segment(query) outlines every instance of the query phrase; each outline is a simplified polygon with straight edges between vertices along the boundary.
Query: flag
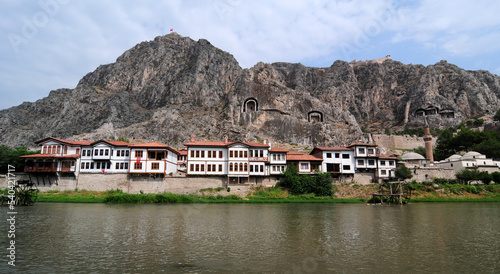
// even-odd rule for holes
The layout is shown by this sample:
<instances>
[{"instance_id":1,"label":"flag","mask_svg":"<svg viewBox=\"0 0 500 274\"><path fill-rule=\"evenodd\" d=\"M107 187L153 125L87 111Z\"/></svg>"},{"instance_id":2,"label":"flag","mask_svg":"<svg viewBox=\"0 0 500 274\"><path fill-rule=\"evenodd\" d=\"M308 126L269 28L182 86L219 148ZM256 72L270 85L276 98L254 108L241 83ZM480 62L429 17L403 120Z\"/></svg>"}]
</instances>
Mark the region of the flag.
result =
<instances>
[{"instance_id":1,"label":"flag","mask_svg":"<svg viewBox=\"0 0 500 274\"><path fill-rule=\"evenodd\" d=\"M141 157L137 157L137 163L138 165L141 161Z\"/></svg>"},{"instance_id":2,"label":"flag","mask_svg":"<svg viewBox=\"0 0 500 274\"><path fill-rule=\"evenodd\" d=\"M105 173L105 169L102 169L102 173L104 174Z\"/></svg>"},{"instance_id":3,"label":"flag","mask_svg":"<svg viewBox=\"0 0 500 274\"><path fill-rule=\"evenodd\" d=\"M173 28L171 28L170 30L172 33L173 29Z\"/></svg>"}]
</instances>

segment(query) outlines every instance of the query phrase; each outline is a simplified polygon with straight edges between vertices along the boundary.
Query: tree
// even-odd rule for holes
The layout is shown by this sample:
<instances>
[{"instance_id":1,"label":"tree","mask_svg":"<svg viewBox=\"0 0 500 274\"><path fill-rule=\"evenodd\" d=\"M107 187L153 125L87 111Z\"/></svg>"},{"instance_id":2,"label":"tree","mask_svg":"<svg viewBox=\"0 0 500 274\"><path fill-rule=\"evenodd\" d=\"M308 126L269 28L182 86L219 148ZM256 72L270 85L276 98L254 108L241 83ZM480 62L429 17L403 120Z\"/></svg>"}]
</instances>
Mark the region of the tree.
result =
<instances>
[{"instance_id":1,"label":"tree","mask_svg":"<svg viewBox=\"0 0 500 274\"><path fill-rule=\"evenodd\" d=\"M411 170L410 170L404 165L400 165L397 169L396 167L395 174L396 178L403 180L410 179L413 177Z\"/></svg>"},{"instance_id":2,"label":"tree","mask_svg":"<svg viewBox=\"0 0 500 274\"><path fill-rule=\"evenodd\" d=\"M295 195L299 195L304 194L313 193L317 196L329 196L333 195L332 184L331 176L327 173L321 173L317 172L313 175L303 174L299 174L296 165L288 165L287 170L283 173L283 177L278 186L285 188L289 190L291 194Z\"/></svg>"},{"instance_id":3,"label":"tree","mask_svg":"<svg viewBox=\"0 0 500 274\"><path fill-rule=\"evenodd\" d=\"M498 109L496 113L493 117L493 120L496 121L500 121L500 109Z\"/></svg>"},{"instance_id":4,"label":"tree","mask_svg":"<svg viewBox=\"0 0 500 274\"><path fill-rule=\"evenodd\" d=\"M24 146L20 146L14 149L7 146L0 146L0 173L7 173L9 165L16 167L16 171L22 171L24 167L24 159L19 157L21 156L40 153L40 151L31 151L27 150Z\"/></svg>"}]
</instances>

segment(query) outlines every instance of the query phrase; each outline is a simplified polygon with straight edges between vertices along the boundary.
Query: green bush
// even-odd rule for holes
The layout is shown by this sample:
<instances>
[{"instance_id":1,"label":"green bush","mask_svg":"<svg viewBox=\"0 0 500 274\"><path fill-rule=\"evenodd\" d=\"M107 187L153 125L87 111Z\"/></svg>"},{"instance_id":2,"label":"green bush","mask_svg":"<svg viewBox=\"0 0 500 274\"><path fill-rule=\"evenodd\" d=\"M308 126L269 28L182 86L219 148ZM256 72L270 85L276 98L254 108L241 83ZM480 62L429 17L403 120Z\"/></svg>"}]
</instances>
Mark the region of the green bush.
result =
<instances>
[{"instance_id":1,"label":"green bush","mask_svg":"<svg viewBox=\"0 0 500 274\"><path fill-rule=\"evenodd\" d=\"M332 182L329 173L316 173L313 175L299 174L296 165L289 165L283 175L283 179L278 183L278 186L288 189L292 195L297 195L313 193L317 196L332 196L333 194Z\"/></svg>"}]
</instances>

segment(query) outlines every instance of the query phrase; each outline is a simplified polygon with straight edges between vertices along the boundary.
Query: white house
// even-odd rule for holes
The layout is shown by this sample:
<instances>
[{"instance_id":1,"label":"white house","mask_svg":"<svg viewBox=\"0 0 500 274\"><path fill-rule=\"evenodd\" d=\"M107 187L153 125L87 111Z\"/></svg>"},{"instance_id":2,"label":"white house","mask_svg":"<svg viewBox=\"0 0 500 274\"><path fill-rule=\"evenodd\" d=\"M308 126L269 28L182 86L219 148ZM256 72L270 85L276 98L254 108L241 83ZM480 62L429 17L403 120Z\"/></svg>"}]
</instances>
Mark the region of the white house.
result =
<instances>
[{"instance_id":1,"label":"white house","mask_svg":"<svg viewBox=\"0 0 500 274\"><path fill-rule=\"evenodd\" d=\"M286 156L288 151L287 149L275 147L271 147L269 150L269 175L279 175L283 173L286 169L287 165L287 160Z\"/></svg>"},{"instance_id":2,"label":"white house","mask_svg":"<svg viewBox=\"0 0 500 274\"><path fill-rule=\"evenodd\" d=\"M129 161L130 161L128 173L133 174L155 174L163 177L167 174L171 174L177 172L178 168L178 151L166 145L155 142L142 144L132 145L129 146L131 151Z\"/></svg>"},{"instance_id":3,"label":"white house","mask_svg":"<svg viewBox=\"0 0 500 274\"><path fill-rule=\"evenodd\" d=\"M391 178L395 177L395 171L398 158L397 157L389 156L379 156L378 158L378 162L377 177L383 179Z\"/></svg>"},{"instance_id":4,"label":"white house","mask_svg":"<svg viewBox=\"0 0 500 274\"><path fill-rule=\"evenodd\" d=\"M377 145L372 144L360 143L354 143L346 147L353 149L354 153L355 161L355 168L356 172L376 172L377 166L377 154L376 149Z\"/></svg>"},{"instance_id":5,"label":"white house","mask_svg":"<svg viewBox=\"0 0 500 274\"><path fill-rule=\"evenodd\" d=\"M353 149L345 147L315 147L310 154L322 159L322 169L324 172L331 173L333 177L338 178L343 178L343 179L354 176L355 170L355 160L354 153Z\"/></svg>"},{"instance_id":6,"label":"white house","mask_svg":"<svg viewBox=\"0 0 500 274\"><path fill-rule=\"evenodd\" d=\"M442 161L437 162L433 163L438 167L447 168L453 168L457 172L463 169L473 168L477 168L481 171L495 172L500 170L496 162L492 159L488 158L484 155L474 151L471 151L466 153L462 156L455 154Z\"/></svg>"},{"instance_id":7,"label":"white house","mask_svg":"<svg viewBox=\"0 0 500 274\"><path fill-rule=\"evenodd\" d=\"M129 143L121 141L114 141L100 140L81 147L81 155L80 172L85 173L128 173L128 169L130 154Z\"/></svg>"},{"instance_id":8,"label":"white house","mask_svg":"<svg viewBox=\"0 0 500 274\"><path fill-rule=\"evenodd\" d=\"M41 147L41 153L32 155L20 156L25 159L25 167L24 171L29 173L44 174L56 174L59 176L65 176L69 175L74 177L78 176L79 170L81 145L90 145L91 141L69 141L51 137L50 137L34 142Z\"/></svg>"}]
</instances>

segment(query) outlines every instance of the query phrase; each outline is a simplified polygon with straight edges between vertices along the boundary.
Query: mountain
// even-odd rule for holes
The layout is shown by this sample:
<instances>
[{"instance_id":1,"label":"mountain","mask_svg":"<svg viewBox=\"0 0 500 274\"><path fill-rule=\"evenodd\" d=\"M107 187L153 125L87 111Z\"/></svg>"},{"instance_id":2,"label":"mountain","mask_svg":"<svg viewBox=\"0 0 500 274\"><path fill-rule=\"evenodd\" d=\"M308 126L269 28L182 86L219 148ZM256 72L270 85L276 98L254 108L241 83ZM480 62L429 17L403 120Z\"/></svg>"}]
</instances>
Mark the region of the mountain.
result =
<instances>
[{"instance_id":1,"label":"mountain","mask_svg":"<svg viewBox=\"0 0 500 274\"><path fill-rule=\"evenodd\" d=\"M172 33L137 45L124 53L112 64L102 65L82 78L75 89L60 89L51 91L48 97L0 111L0 144L12 146L23 145L33 147L34 141L50 136L75 140L83 139L118 138L155 140L179 147L193 135L200 140L222 140L225 135L231 140L254 141L270 140L274 142L307 145L340 146L355 141L368 141L368 137L360 128L365 127L380 131L386 128L422 126L424 114L432 127L456 125L467 119L484 115L493 115L500 106L500 77L485 71L467 71L443 61L433 65L406 65L387 57L375 60L346 62L338 60L329 67L319 68L287 63L259 63L249 69L242 69L233 56L215 47L203 38L197 41Z\"/></svg>"}]
</instances>

